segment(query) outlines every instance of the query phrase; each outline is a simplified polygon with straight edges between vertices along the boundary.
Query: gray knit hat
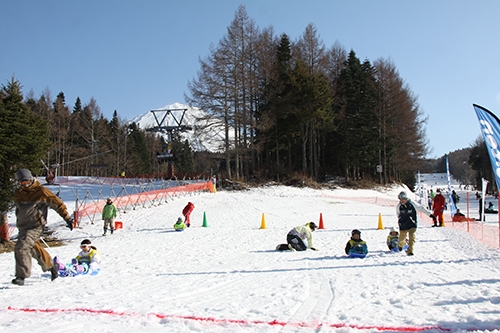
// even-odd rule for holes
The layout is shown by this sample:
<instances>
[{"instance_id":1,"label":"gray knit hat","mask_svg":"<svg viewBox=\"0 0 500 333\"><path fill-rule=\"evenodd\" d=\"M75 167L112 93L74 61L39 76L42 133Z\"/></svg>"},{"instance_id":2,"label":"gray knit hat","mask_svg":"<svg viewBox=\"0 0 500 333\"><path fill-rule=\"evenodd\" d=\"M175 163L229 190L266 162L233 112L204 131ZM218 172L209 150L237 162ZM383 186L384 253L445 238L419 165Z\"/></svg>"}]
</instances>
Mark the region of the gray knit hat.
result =
<instances>
[{"instance_id":1,"label":"gray knit hat","mask_svg":"<svg viewBox=\"0 0 500 333\"><path fill-rule=\"evenodd\" d=\"M19 182L29 180L33 180L33 177L30 170L26 169L20 169L16 174L16 178Z\"/></svg>"}]
</instances>

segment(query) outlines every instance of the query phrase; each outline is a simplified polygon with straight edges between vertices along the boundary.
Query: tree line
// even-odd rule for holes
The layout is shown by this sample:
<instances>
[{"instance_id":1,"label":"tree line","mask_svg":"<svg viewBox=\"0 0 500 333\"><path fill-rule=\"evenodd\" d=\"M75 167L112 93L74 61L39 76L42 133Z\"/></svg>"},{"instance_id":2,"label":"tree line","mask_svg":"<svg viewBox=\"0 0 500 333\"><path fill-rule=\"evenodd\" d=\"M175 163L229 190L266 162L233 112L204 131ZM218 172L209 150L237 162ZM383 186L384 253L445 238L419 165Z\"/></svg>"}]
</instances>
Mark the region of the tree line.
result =
<instances>
[{"instance_id":1,"label":"tree line","mask_svg":"<svg viewBox=\"0 0 500 333\"><path fill-rule=\"evenodd\" d=\"M286 33L276 36L272 27L260 29L248 15L244 6L240 6L222 39L210 49L209 55L199 61L200 67L197 77L188 82L189 95L185 99L192 105L196 105L213 116L223 119L225 124L225 137L224 170L229 178L246 179L253 177L278 180L294 176L309 177L317 181L339 176L346 180L368 180L383 183L402 181L413 185L415 174L427 153L427 144L424 126L426 122L415 95L401 77L392 61L381 58L372 62L358 59L354 50L348 51L337 42L328 49L322 42L314 25L310 23L298 40L292 42Z\"/></svg>"},{"instance_id":2,"label":"tree line","mask_svg":"<svg viewBox=\"0 0 500 333\"><path fill-rule=\"evenodd\" d=\"M141 129L134 123L127 123L120 119L115 109L111 120L105 119L94 98L84 105L78 97L72 109L66 105L64 93L60 92L53 101L49 91L44 91L38 99L34 98L32 91L24 98L20 81L13 77L0 90L0 211L9 211L15 187L14 173L21 168L29 168L35 176L42 176L48 169L59 176L118 176L124 173L134 176L166 175L169 163L158 163L157 152L164 150L169 145L163 138L153 133ZM197 167L194 163L193 153L188 142L182 142L178 136L174 134L173 150L178 152L178 156L175 160L175 169L180 177L182 174L194 177L196 168L210 170L201 157Z\"/></svg>"}]
</instances>

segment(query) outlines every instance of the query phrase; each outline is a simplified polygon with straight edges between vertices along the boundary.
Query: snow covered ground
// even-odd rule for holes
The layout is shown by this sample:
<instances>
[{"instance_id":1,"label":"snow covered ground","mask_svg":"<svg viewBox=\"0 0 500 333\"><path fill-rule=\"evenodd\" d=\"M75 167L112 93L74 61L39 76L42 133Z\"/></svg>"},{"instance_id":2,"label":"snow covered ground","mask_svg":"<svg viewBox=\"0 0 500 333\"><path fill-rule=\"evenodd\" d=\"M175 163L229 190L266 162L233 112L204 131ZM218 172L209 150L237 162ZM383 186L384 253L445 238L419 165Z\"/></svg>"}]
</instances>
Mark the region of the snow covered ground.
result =
<instances>
[{"instance_id":1,"label":"snow covered ground","mask_svg":"<svg viewBox=\"0 0 500 333\"><path fill-rule=\"evenodd\" d=\"M100 274L93 277L59 278L54 281L34 263L32 277L26 280L26 286L16 286L9 283L14 276L14 253L0 254L0 326L2 332L329 332L423 331L430 332L500 331L500 250L486 246L463 232L450 228L432 228L427 218L420 221L414 257L389 252L385 243L389 228L397 226L395 213L396 197L402 188L396 187L386 190L319 190L271 186L242 191L222 191L183 196L162 205L121 213L118 219L125 227L111 236L102 237L102 225L100 220L94 225L84 221L81 229L67 230L55 212L51 211L48 221L58 236L69 244L48 250L68 262L78 253L81 240L89 237L104 257ZM319 223L321 213L325 228L314 233L314 244L320 251L278 252L274 250L277 244L285 242L286 233L295 226L311 221ZM370 251L366 259L347 259L343 249L353 228L360 229ZM172 226L189 200L196 206L191 218L193 226L183 232L174 232ZM377 230L380 213L385 230ZM75 203L68 198L68 205L71 210ZM263 213L266 228L261 228ZM203 228L204 214L208 226ZM465 191L458 192L465 199Z\"/></svg>"}]
</instances>

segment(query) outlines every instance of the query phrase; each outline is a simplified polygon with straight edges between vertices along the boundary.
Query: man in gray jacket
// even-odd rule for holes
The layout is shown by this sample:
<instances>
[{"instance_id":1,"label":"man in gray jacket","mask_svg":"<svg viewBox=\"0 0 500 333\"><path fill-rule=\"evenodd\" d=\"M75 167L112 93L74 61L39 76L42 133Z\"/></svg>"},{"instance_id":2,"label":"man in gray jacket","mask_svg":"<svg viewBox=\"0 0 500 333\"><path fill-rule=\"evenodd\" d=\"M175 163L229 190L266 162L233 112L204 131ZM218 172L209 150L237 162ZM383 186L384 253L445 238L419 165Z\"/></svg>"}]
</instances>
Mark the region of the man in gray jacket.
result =
<instances>
[{"instance_id":1,"label":"man in gray jacket","mask_svg":"<svg viewBox=\"0 0 500 333\"><path fill-rule=\"evenodd\" d=\"M14 203L16 207L16 216L17 220L16 224L19 231L18 239L15 246L16 276L12 283L18 285L24 285L24 279L31 276L32 261L32 257L36 260L44 272L51 270L52 281L59 276L57 269L53 264L53 260L47 251L40 245L39 240L42 235L44 227L47 222L48 209L50 208L56 211L66 222L68 228L72 231L73 225L73 220L69 214L65 205L61 199L40 184L32 175L29 169L21 169L16 174L16 178L20 185L14 196Z\"/></svg>"}]
</instances>

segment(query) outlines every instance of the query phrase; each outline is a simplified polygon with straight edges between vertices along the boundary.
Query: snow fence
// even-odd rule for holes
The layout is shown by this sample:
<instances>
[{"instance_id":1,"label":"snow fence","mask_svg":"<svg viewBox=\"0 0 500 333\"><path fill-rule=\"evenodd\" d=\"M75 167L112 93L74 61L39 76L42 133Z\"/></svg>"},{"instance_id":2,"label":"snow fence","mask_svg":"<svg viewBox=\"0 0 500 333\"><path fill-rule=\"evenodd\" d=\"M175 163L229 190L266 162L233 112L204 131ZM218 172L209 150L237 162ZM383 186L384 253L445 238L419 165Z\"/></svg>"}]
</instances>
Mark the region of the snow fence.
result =
<instances>
[{"instance_id":1,"label":"snow fence","mask_svg":"<svg viewBox=\"0 0 500 333\"><path fill-rule=\"evenodd\" d=\"M191 194L195 192L206 191L215 192L211 181L200 182L175 186L160 189L146 190L141 187L136 188L134 193L129 194L121 192L114 198L112 198L114 203L118 210L125 212L128 210L135 210L138 208L147 208L170 200L175 197L178 197L182 195ZM93 224L96 216L101 214L107 198L101 196L96 199L91 196L86 195L82 200L77 199L76 209L74 212L74 227L79 226L81 220L87 216Z\"/></svg>"}]
</instances>

